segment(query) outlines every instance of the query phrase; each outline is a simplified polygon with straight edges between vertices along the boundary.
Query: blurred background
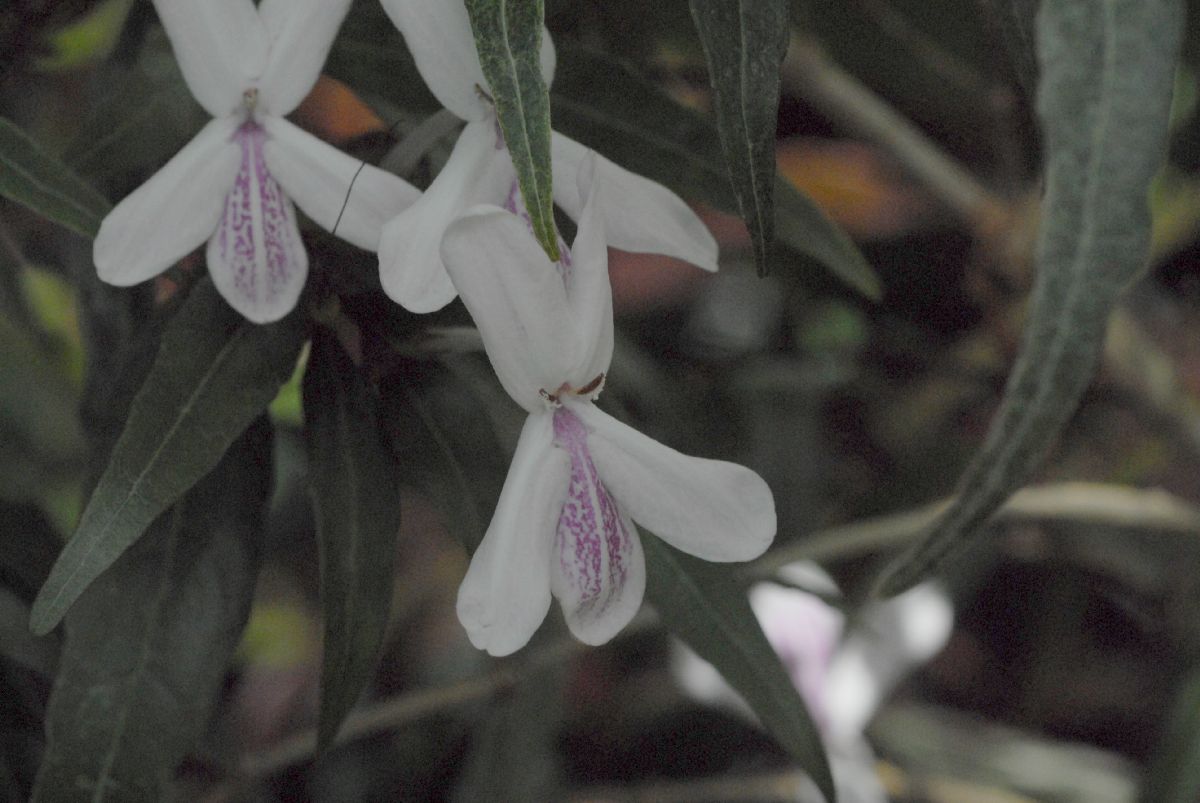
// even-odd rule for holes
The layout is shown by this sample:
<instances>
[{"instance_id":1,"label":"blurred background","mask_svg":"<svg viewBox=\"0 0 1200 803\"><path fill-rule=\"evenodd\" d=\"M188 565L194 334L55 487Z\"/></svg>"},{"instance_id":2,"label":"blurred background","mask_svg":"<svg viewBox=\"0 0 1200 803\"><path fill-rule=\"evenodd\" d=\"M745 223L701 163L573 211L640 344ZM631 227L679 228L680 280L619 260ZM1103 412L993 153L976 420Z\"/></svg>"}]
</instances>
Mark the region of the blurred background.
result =
<instances>
[{"instance_id":1,"label":"blurred background","mask_svg":"<svg viewBox=\"0 0 1200 803\"><path fill-rule=\"evenodd\" d=\"M898 604L867 603L868 587L884 564L915 537L981 442L1020 341L1040 196L1028 0L811 0L795 4L793 41L784 67L776 152L780 170L853 238L879 277L880 297L866 298L810 260L781 250L768 277L758 279L741 220L691 197L721 243L722 271L715 277L668 259L610 253L619 343L603 401L680 451L737 460L762 473L774 491L781 525L775 549L742 572L761 622L794 676L824 733L847 801L1147 801L1200 799L1200 319L1200 135L1194 18L1178 76L1169 164L1155 185L1153 260L1113 320L1100 374L1043 471L939 581ZM248 626L205 745L179 770L184 799L213 801L498 800L813 800L815 792L732 694L663 630L650 610L605 648L575 647L555 612L526 651L497 663L470 647L452 609L467 557L454 531L487 525L522 418L492 377L460 305L419 319L381 300L373 256L306 228L315 282L342 297L342 338L378 380L407 476L389 635L369 697L347 724L341 745L315 765L305 739L315 722L321 651L317 564L297 378L272 405L274 489L266 522L265 561ZM97 286L86 241L0 199L0 796L24 800L36 769L59 642L27 633L28 605L78 515L97 468L89 434L109 403L88 390L109 364L105 343L122 341L204 270L197 254L154 282L126 292ZM0 111L115 202L179 148L206 118L184 88L150 3L139 0L0 1ZM426 185L445 159L456 129L427 122L438 109L414 73L383 69L404 47L375 3L358 2L297 122L348 151ZM684 2L546 0L560 61L554 124L573 134L587 123L568 112L605 89L577 52L615 60L701 114L711 103L704 60ZM429 444L404 426L418 418L443 438Z\"/></svg>"}]
</instances>

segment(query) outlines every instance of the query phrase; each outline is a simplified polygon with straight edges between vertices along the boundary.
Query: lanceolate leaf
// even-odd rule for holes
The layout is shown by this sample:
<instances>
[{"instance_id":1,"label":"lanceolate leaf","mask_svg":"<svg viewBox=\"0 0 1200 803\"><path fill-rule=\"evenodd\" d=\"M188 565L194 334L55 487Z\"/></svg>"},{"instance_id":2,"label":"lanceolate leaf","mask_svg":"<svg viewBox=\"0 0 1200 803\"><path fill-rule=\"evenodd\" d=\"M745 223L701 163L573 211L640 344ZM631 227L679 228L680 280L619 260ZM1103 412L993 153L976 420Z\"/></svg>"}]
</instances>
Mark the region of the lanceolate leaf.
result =
<instances>
[{"instance_id":1,"label":"lanceolate leaf","mask_svg":"<svg viewBox=\"0 0 1200 803\"><path fill-rule=\"evenodd\" d=\"M1146 782L1139 799L1145 803L1189 803L1200 798L1200 669L1194 668L1183 679L1174 699L1161 742L1155 752L1155 759L1145 776Z\"/></svg>"},{"instance_id":2,"label":"lanceolate leaf","mask_svg":"<svg viewBox=\"0 0 1200 803\"><path fill-rule=\"evenodd\" d=\"M750 234L759 275L767 273L769 250L774 237L773 191L775 171L775 138L780 89L779 69L787 49L789 33L788 0L690 0L691 12L706 55L714 97L714 111L734 192Z\"/></svg>"},{"instance_id":3,"label":"lanceolate leaf","mask_svg":"<svg viewBox=\"0 0 1200 803\"><path fill-rule=\"evenodd\" d=\"M882 582L881 592L893 595L915 584L972 534L1032 474L1075 409L1094 372L1105 334L1107 321L1122 289L1146 263L1150 233L1148 186L1164 159L1168 119L1183 16L1182 0L1043 0L1037 27L1041 79L1037 105L1045 136L1045 197L1037 250L1038 275L1022 350L983 448L961 479L957 499L924 539Z\"/></svg>"},{"instance_id":4,"label":"lanceolate leaf","mask_svg":"<svg viewBox=\"0 0 1200 803\"><path fill-rule=\"evenodd\" d=\"M466 4L474 33L478 53L505 140L512 157L519 183L534 233L552 260L559 259L558 238L553 216L550 137L551 131L548 89L541 74L540 56L544 13L542 0L467 0Z\"/></svg>"},{"instance_id":5,"label":"lanceolate leaf","mask_svg":"<svg viewBox=\"0 0 1200 803\"><path fill-rule=\"evenodd\" d=\"M731 187L717 132L708 120L683 106L622 65L605 56L575 47L559 52L552 102L556 128L635 172L660 182L686 198L702 199L723 210L737 213L739 203ZM775 212L778 240L789 248L821 264L841 280L869 298L879 298L882 289L877 276L846 234L830 221L810 199L777 174L775 181Z\"/></svg>"},{"instance_id":6,"label":"lanceolate leaf","mask_svg":"<svg viewBox=\"0 0 1200 803\"><path fill-rule=\"evenodd\" d=\"M84 511L78 529L60 556L34 605L31 625L40 634L54 627L81 592L148 528L152 521L217 464L228 447L265 408L291 373L306 334L298 314L270 326L252 325L225 304L207 278L196 287L166 329L157 358L132 405L119 441Z\"/></svg>"},{"instance_id":7,"label":"lanceolate leaf","mask_svg":"<svg viewBox=\"0 0 1200 803\"><path fill-rule=\"evenodd\" d=\"M265 422L253 428L218 466L180 502L154 522L147 536L88 589L66 618L66 642L46 719L47 746L32 799L49 803L168 800L175 768L204 732L226 670L249 611L259 563L260 514L270 487L270 432Z\"/></svg>"},{"instance_id":8,"label":"lanceolate leaf","mask_svg":"<svg viewBox=\"0 0 1200 803\"><path fill-rule=\"evenodd\" d=\"M743 590L733 582L728 568L707 563L683 554L644 532L643 543L647 567L647 596L670 629L717 669L750 706L768 730L810 776L830 803L835 800L832 775L817 729L788 674L761 629Z\"/></svg>"},{"instance_id":9,"label":"lanceolate leaf","mask_svg":"<svg viewBox=\"0 0 1200 803\"><path fill-rule=\"evenodd\" d=\"M341 723L370 680L387 625L392 593L395 540L400 524L399 478L397 468L381 431L377 403L369 387L333 337L321 335L314 339L303 387L305 427L309 453L309 475L316 516L321 562L321 595L324 618L324 646L318 740L323 747L331 743Z\"/></svg>"},{"instance_id":10,"label":"lanceolate leaf","mask_svg":"<svg viewBox=\"0 0 1200 803\"><path fill-rule=\"evenodd\" d=\"M86 237L94 237L99 228L100 222L110 207L106 200L57 159L47 153L12 122L0 117L0 196L6 197L53 221Z\"/></svg>"}]
</instances>

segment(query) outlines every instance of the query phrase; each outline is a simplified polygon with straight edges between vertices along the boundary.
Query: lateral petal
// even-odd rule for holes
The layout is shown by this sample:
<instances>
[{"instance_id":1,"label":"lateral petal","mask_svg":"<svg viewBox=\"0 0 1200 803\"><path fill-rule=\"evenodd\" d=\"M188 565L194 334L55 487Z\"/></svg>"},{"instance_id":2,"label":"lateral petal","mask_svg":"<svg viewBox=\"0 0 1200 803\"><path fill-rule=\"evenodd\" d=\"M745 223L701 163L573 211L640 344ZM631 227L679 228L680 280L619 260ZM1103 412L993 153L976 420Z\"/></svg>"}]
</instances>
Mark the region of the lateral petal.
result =
<instances>
[{"instance_id":1,"label":"lateral petal","mask_svg":"<svg viewBox=\"0 0 1200 803\"><path fill-rule=\"evenodd\" d=\"M771 490L753 470L730 462L687 456L632 429L588 403L574 403L572 408L590 429L588 441L591 453L605 486L635 521L678 549L713 562L747 561L765 552L776 532L776 516Z\"/></svg>"},{"instance_id":2,"label":"lateral petal","mask_svg":"<svg viewBox=\"0 0 1200 803\"><path fill-rule=\"evenodd\" d=\"M570 457L570 480L556 529L554 554L551 564L551 590L561 603L568 627L578 640L591 645L602 644L614 637L637 613L644 595L646 579L644 556L636 528L627 513L621 510L602 482L589 452L587 428L568 407L554 411L555 445Z\"/></svg>"},{"instance_id":3,"label":"lateral petal","mask_svg":"<svg viewBox=\"0 0 1200 803\"><path fill-rule=\"evenodd\" d=\"M568 455L552 446L553 432L550 415L543 412L527 417L492 521L472 560L457 596L457 613L473 645L496 656L508 655L523 646L542 623L550 604L550 563L555 527L565 499L570 472Z\"/></svg>"},{"instance_id":4,"label":"lateral petal","mask_svg":"<svg viewBox=\"0 0 1200 803\"><path fill-rule=\"evenodd\" d=\"M264 118L263 126L268 135L263 151L268 169L293 201L319 225L355 245L370 251L378 250L383 225L420 198L420 192L403 179L354 158L281 118Z\"/></svg>"},{"instance_id":5,"label":"lateral petal","mask_svg":"<svg viewBox=\"0 0 1200 803\"><path fill-rule=\"evenodd\" d=\"M268 114L283 116L294 110L315 84L337 33L350 7L351 0L262 0L258 9L269 43L269 55L259 83L259 102Z\"/></svg>"},{"instance_id":6,"label":"lateral petal","mask_svg":"<svg viewBox=\"0 0 1200 803\"><path fill-rule=\"evenodd\" d=\"M478 88L487 91L489 86L480 65L470 20L463 0L381 0L384 9L403 36L421 74L430 90L442 104L464 120L479 121L492 116L491 104L479 94ZM552 80L555 63L555 51L549 32L544 27L540 55L543 77L548 85Z\"/></svg>"},{"instance_id":7,"label":"lateral petal","mask_svg":"<svg viewBox=\"0 0 1200 803\"><path fill-rule=\"evenodd\" d=\"M212 235L222 214L225 197L234 183L241 159L241 149L232 139L237 127L237 120L225 118L211 121L182 149L158 171L106 215L94 242L93 254L99 277L104 281L119 286L133 285L157 275L193 250Z\"/></svg>"},{"instance_id":8,"label":"lateral petal","mask_svg":"<svg viewBox=\"0 0 1200 803\"><path fill-rule=\"evenodd\" d=\"M237 137L242 153L240 169L226 200L223 214L207 248L208 267L216 287L225 299L246 318L256 323L277 321L293 309L303 288L307 274L308 259L299 231L293 206L267 168L262 151L266 134L259 126L249 125L239 129Z\"/></svg>"},{"instance_id":9,"label":"lateral petal","mask_svg":"<svg viewBox=\"0 0 1200 803\"><path fill-rule=\"evenodd\" d=\"M507 150L496 147L496 133L491 119L481 122L469 123L463 130L448 160L429 188L413 203L384 226L379 246L381 281L386 294L411 312L422 313L436 311L454 299L456 292L445 269L440 252L443 233L457 215L473 203L502 203L507 186L515 176Z\"/></svg>"},{"instance_id":10,"label":"lateral petal","mask_svg":"<svg viewBox=\"0 0 1200 803\"><path fill-rule=\"evenodd\" d=\"M464 213L446 230L441 250L446 269L480 332L486 352L503 386L512 398L532 413L545 407L539 390L556 395L576 351L577 336L572 324L564 285L555 264L551 263L520 218L496 206L476 206Z\"/></svg>"},{"instance_id":11,"label":"lateral petal","mask_svg":"<svg viewBox=\"0 0 1200 803\"><path fill-rule=\"evenodd\" d=\"M579 194L585 201L574 241L570 250L570 267L565 273L566 290L576 330L579 334L579 351L568 378L575 388L584 387L609 369L614 345L612 293L608 267L608 254L604 221L601 215L602 204L600 187L595 181L597 156L590 152L581 162L577 181Z\"/></svg>"},{"instance_id":12,"label":"lateral petal","mask_svg":"<svg viewBox=\"0 0 1200 803\"><path fill-rule=\"evenodd\" d=\"M597 154L596 182L603 188L602 216L609 245L629 252L662 254L683 260L709 271L717 271L718 246L707 227L682 199L662 185L626 170ZM582 145L556 132L552 135L552 164L554 176L554 200L572 219L579 220L586 200L574 179L583 160L590 151Z\"/></svg>"},{"instance_id":13,"label":"lateral petal","mask_svg":"<svg viewBox=\"0 0 1200 803\"><path fill-rule=\"evenodd\" d=\"M267 64L267 32L251 0L154 0L154 4L171 44L187 85L199 103L214 117L223 117L231 114L242 104L243 92L252 87Z\"/></svg>"}]
</instances>

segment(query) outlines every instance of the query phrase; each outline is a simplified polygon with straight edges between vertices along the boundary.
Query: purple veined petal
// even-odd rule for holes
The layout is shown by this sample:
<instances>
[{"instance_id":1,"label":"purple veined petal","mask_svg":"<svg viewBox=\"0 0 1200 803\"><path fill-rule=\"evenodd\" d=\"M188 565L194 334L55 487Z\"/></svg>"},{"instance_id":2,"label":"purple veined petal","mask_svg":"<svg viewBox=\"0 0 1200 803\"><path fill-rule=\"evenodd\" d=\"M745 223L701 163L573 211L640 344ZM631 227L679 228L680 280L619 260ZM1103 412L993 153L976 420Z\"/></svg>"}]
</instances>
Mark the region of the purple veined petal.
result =
<instances>
[{"instance_id":1,"label":"purple veined petal","mask_svg":"<svg viewBox=\"0 0 1200 803\"><path fill-rule=\"evenodd\" d=\"M296 108L315 84L340 26L350 8L351 0L263 0L257 8L269 42L269 56L259 83L259 105L266 114L281 116L288 114Z\"/></svg>"},{"instance_id":2,"label":"purple veined petal","mask_svg":"<svg viewBox=\"0 0 1200 803\"><path fill-rule=\"evenodd\" d=\"M603 190L603 204L601 209L608 245L630 252L661 254L681 259L709 271L717 271L718 246L707 227L682 199L662 185L624 169L604 157L596 155L596 182ZM580 192L576 177L581 163L591 152L580 144L556 132L552 136L552 164L554 176L554 200L573 220L579 220L586 200Z\"/></svg>"},{"instance_id":3,"label":"purple veined petal","mask_svg":"<svg viewBox=\"0 0 1200 803\"><path fill-rule=\"evenodd\" d=\"M687 456L648 437L595 408L590 402L571 402L571 406L589 430L590 453L608 490L617 498L633 520L678 549L706 560L720 562L747 561L765 552L776 532L776 516L772 492L759 475L746 467L724 461Z\"/></svg>"},{"instance_id":4,"label":"purple veined petal","mask_svg":"<svg viewBox=\"0 0 1200 803\"><path fill-rule=\"evenodd\" d=\"M93 246L93 254L99 277L105 282L121 286L133 285L157 275L211 237L221 217L227 195L239 170L240 147L231 140L239 124L232 118L221 118L210 122L178 153L142 185L118 204L103 220Z\"/></svg>"},{"instance_id":5,"label":"purple veined petal","mask_svg":"<svg viewBox=\"0 0 1200 803\"><path fill-rule=\"evenodd\" d=\"M379 245L381 283L386 294L411 312L424 313L436 311L455 299L456 291L444 266L440 250L445 229L462 212L475 203L502 203L514 168L506 150L496 148L493 117L483 121L469 123L462 132L448 160L427 190L411 205L384 226Z\"/></svg>"},{"instance_id":6,"label":"purple veined petal","mask_svg":"<svg viewBox=\"0 0 1200 803\"><path fill-rule=\"evenodd\" d=\"M241 106L244 91L251 87L266 66L268 47L266 31L251 0L154 0L154 4L187 84L194 97L214 117L223 117L232 113Z\"/></svg>"},{"instance_id":7,"label":"purple veined petal","mask_svg":"<svg viewBox=\"0 0 1200 803\"><path fill-rule=\"evenodd\" d=\"M399 177L356 159L281 118L264 117L262 125L268 136L262 150L268 169L294 203L319 225L358 247L373 251L378 250L382 226L419 199L422 193Z\"/></svg>"},{"instance_id":8,"label":"purple veined petal","mask_svg":"<svg viewBox=\"0 0 1200 803\"><path fill-rule=\"evenodd\" d=\"M564 503L570 472L568 455L552 446L554 433L550 414L544 411L528 417L523 428L492 520L458 592L456 611L473 645L496 656L510 654L526 644L543 620L551 603L550 568L554 530Z\"/></svg>"},{"instance_id":9,"label":"purple veined petal","mask_svg":"<svg viewBox=\"0 0 1200 803\"><path fill-rule=\"evenodd\" d=\"M480 96L477 87L486 90L488 85L479 62L469 16L463 0L380 0L384 9L403 36L429 89L445 107L466 121L479 121L491 116L491 105ZM556 57L550 33L544 27L540 54L543 77L548 84L552 81Z\"/></svg>"},{"instance_id":10,"label":"purple veined petal","mask_svg":"<svg viewBox=\"0 0 1200 803\"><path fill-rule=\"evenodd\" d=\"M303 288L308 268L307 254L300 236L292 203L269 172L262 154L266 133L255 123L245 123L238 129L235 139L241 148L242 160L235 182L226 199L224 213L208 245L207 258L210 274L223 297L249 320L259 324L277 320L293 309Z\"/></svg>"},{"instance_id":11,"label":"purple veined petal","mask_svg":"<svg viewBox=\"0 0 1200 803\"><path fill-rule=\"evenodd\" d=\"M569 407L560 407L553 412L555 445L570 456L570 481L556 530L554 555L551 573L551 590L561 603L568 626L575 637L587 644L596 645L609 641L636 615L644 595L646 576L642 547L633 521L620 508L601 480L589 450L587 428Z\"/></svg>"}]
</instances>

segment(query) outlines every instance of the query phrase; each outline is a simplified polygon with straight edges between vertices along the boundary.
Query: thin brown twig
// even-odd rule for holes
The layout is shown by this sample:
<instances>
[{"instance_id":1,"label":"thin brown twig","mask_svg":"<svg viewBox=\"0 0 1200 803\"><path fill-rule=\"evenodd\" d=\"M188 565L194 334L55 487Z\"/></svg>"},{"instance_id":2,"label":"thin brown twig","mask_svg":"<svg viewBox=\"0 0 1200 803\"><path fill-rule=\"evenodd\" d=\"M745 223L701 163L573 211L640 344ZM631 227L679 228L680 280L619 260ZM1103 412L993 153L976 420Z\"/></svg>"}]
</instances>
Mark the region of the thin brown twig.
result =
<instances>
[{"instance_id":1,"label":"thin brown twig","mask_svg":"<svg viewBox=\"0 0 1200 803\"><path fill-rule=\"evenodd\" d=\"M1185 534L1200 535L1200 509L1161 489L1142 489L1102 483L1066 482L1021 489L996 514L994 521L1005 522L1038 521L1066 521L1107 526L1157 530ZM772 551L747 566L746 576L754 578L770 577L786 564L801 560L828 561L843 560L883 550L897 549L921 536L951 500L944 499L919 508L828 528Z\"/></svg>"},{"instance_id":2,"label":"thin brown twig","mask_svg":"<svg viewBox=\"0 0 1200 803\"><path fill-rule=\"evenodd\" d=\"M354 711L347 718L335 742L336 747L391 730L433 714L487 698L511 688L533 671L562 661L579 650L581 645L573 641L565 641L545 648L518 663L501 665L481 676L470 678L450 685L409 692ZM265 778L286 768L313 758L317 751L317 734L315 729L307 729L283 740L267 750L244 757L240 764L238 774L241 781Z\"/></svg>"},{"instance_id":3,"label":"thin brown twig","mask_svg":"<svg viewBox=\"0 0 1200 803\"><path fill-rule=\"evenodd\" d=\"M982 184L971 172L941 149L907 119L859 81L830 60L815 41L794 34L781 69L781 79L790 89L816 106L830 118L874 142L885 150L906 170L952 210L973 224L991 230L995 221L1008 218L1008 204Z\"/></svg>"}]
</instances>

